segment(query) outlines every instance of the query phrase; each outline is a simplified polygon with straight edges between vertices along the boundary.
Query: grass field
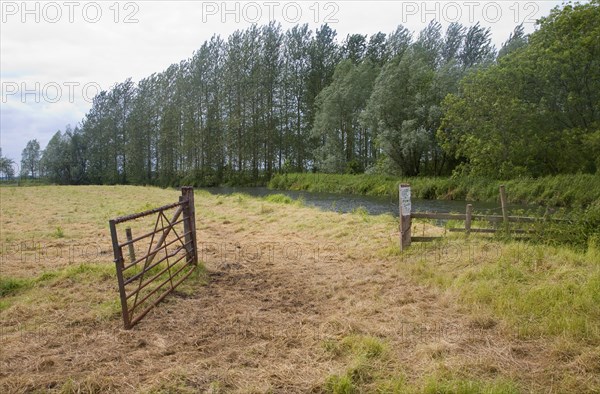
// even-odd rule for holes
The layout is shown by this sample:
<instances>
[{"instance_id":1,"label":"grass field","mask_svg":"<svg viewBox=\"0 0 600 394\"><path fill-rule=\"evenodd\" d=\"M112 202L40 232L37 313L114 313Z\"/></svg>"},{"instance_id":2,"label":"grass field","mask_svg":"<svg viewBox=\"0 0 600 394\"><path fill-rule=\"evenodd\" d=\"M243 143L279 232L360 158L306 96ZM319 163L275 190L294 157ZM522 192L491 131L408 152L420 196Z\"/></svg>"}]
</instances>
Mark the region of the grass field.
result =
<instances>
[{"instance_id":1,"label":"grass field","mask_svg":"<svg viewBox=\"0 0 600 394\"><path fill-rule=\"evenodd\" d=\"M439 393L600 392L600 252L595 244L583 251L471 236L454 235L434 244L413 245L407 252L399 253L396 220L388 215L368 216L361 209L351 214L321 212L279 195L261 199L238 194L224 197L196 191L196 212L201 261L205 269L186 282L183 290L167 298L131 331L123 330L108 224L108 219L177 201L177 190L127 186L0 187L0 393L40 392L83 393L126 392L163 393L223 392L410 393ZM425 222L417 222L415 232L433 235L444 231Z\"/></svg>"}]
</instances>

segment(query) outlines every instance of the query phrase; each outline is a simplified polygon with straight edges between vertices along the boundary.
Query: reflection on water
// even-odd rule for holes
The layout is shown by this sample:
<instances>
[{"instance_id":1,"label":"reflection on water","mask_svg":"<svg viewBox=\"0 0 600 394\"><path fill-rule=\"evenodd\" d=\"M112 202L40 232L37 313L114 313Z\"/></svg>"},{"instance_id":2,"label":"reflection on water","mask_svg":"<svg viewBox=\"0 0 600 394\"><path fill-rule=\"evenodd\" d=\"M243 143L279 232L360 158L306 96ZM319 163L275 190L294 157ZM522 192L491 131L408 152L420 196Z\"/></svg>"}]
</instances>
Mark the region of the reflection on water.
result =
<instances>
[{"instance_id":1,"label":"reflection on water","mask_svg":"<svg viewBox=\"0 0 600 394\"><path fill-rule=\"evenodd\" d=\"M317 192L273 190L262 187L215 187L203 189L213 194L224 194L243 193L248 195L260 197L272 194L283 194L295 199L301 199L309 206L314 206L324 210L342 212L351 212L359 207L363 207L372 215L391 213L397 217L399 211L397 198L342 194ZM412 212L457 212L464 213L467 202L463 201L433 200L425 200L412 198ZM471 202L475 212L500 213L499 203Z\"/></svg>"}]
</instances>

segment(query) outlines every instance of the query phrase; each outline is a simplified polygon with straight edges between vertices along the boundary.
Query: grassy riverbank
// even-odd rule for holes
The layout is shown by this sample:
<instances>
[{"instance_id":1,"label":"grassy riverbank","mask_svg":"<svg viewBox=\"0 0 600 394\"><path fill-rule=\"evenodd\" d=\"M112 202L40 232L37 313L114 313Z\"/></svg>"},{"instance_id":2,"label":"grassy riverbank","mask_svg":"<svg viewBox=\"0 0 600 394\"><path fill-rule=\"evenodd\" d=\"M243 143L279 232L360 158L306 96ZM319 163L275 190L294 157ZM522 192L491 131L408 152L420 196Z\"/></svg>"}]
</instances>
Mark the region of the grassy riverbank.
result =
<instances>
[{"instance_id":1,"label":"grassy riverbank","mask_svg":"<svg viewBox=\"0 0 600 394\"><path fill-rule=\"evenodd\" d=\"M501 184L506 185L509 202L514 203L566 207L586 207L600 199L600 175L563 175L534 179L519 179L503 181L466 177L456 178L444 177L440 178L426 177L400 179L386 176L365 175L293 173L277 175L270 181L269 188L285 190L304 190L316 192L326 192L384 196L397 196L399 182L410 183L414 197L425 199L465 200L494 202L499 200L498 189Z\"/></svg>"}]
</instances>

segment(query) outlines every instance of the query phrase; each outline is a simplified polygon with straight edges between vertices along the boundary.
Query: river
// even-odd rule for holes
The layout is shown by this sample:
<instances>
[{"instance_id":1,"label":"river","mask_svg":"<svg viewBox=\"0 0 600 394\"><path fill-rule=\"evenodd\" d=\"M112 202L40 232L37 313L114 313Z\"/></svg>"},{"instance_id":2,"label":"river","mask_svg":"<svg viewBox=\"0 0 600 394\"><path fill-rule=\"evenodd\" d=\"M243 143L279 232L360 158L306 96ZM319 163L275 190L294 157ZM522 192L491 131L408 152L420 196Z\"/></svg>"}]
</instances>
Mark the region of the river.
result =
<instances>
[{"instance_id":1,"label":"river","mask_svg":"<svg viewBox=\"0 0 600 394\"><path fill-rule=\"evenodd\" d=\"M374 215L390 213L397 217L399 211L398 200L388 197L384 197L344 194L316 192L298 191L273 190L263 187L215 187L203 189L213 194L226 195L236 193L242 193L258 197L262 197L273 194L283 194L295 199L302 199L307 206L314 206L323 210L341 212L350 212L362 206L370 214ZM454 212L461 213L465 212L467 201L437 200L426 200L412 198L412 212L438 212L445 213ZM470 202L473 206L474 212L500 214L499 203ZM523 208L525 207L513 205L508 208Z\"/></svg>"}]
</instances>

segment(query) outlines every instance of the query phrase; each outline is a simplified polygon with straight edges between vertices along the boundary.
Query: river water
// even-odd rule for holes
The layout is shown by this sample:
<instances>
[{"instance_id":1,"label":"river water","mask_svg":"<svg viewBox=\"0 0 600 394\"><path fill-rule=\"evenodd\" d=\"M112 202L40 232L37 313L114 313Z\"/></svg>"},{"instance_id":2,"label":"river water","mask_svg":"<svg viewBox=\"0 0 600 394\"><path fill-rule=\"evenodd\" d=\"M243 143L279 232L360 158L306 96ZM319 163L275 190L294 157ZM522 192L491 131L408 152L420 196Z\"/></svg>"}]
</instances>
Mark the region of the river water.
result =
<instances>
[{"instance_id":1,"label":"river water","mask_svg":"<svg viewBox=\"0 0 600 394\"><path fill-rule=\"evenodd\" d=\"M257 197L261 197L273 194L283 194L295 199L302 199L307 206L314 206L323 210L341 212L350 212L362 206L370 214L376 215L390 213L397 217L399 210L397 198L345 194L299 191L272 190L264 187L215 187L203 189L213 194L226 195L236 193L242 193ZM465 213L467 201L431 200L416 199L412 198L412 212L418 212ZM471 202L474 212L500 214L499 203ZM515 208L522 208L522 206L511 206Z\"/></svg>"}]
</instances>

